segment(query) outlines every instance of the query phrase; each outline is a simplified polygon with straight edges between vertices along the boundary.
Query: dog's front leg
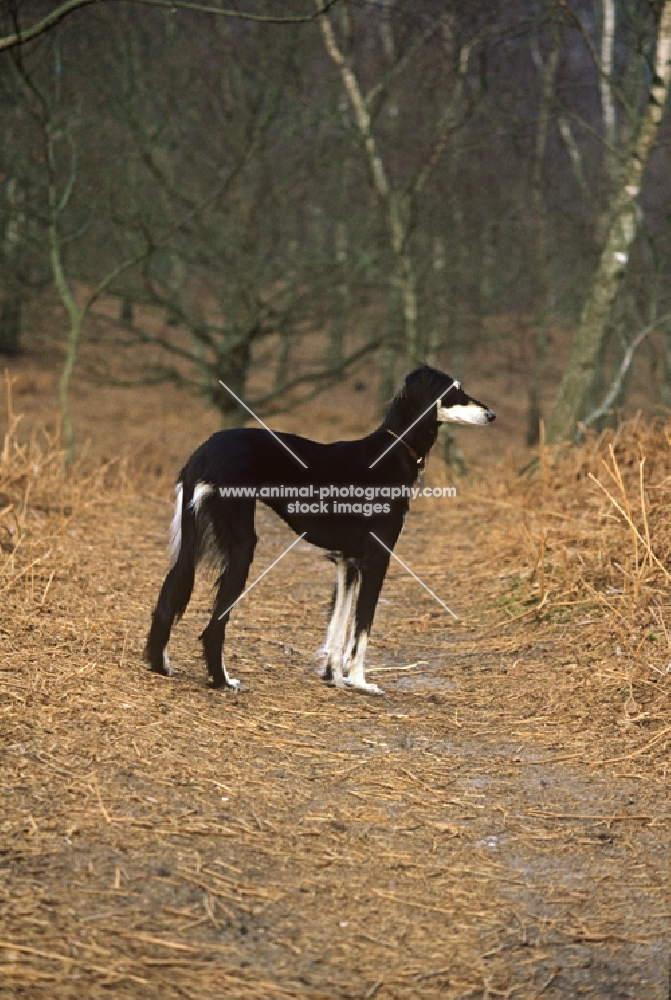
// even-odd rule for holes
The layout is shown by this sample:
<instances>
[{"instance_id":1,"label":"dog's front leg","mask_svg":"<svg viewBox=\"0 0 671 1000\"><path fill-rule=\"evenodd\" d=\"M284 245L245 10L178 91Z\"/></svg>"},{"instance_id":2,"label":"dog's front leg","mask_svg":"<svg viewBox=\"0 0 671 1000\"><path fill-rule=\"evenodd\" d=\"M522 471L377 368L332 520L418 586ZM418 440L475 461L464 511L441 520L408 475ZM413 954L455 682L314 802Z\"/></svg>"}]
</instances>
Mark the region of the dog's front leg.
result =
<instances>
[{"instance_id":1,"label":"dog's front leg","mask_svg":"<svg viewBox=\"0 0 671 1000\"><path fill-rule=\"evenodd\" d=\"M339 559L336 563L336 578L331 617L324 646L320 652L325 658L326 662L321 674L322 678L335 687L341 688L345 686L344 668L350 645L351 619L359 576L358 568L352 563Z\"/></svg>"},{"instance_id":2,"label":"dog's front leg","mask_svg":"<svg viewBox=\"0 0 671 1000\"><path fill-rule=\"evenodd\" d=\"M361 571L361 580L355 614L354 643L347 685L365 693L381 695L385 692L377 685L365 680L365 658L367 643L375 612L377 603L389 563L388 553L381 551L366 559Z\"/></svg>"}]
</instances>

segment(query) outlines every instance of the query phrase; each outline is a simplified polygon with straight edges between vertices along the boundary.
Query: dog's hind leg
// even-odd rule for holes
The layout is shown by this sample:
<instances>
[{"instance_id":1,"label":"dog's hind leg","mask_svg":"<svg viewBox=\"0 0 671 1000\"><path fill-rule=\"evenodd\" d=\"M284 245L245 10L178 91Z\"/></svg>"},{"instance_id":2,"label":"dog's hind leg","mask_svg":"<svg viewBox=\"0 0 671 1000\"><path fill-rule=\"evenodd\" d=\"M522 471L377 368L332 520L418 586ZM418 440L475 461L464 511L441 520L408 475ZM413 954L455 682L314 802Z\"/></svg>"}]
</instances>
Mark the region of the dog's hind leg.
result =
<instances>
[{"instance_id":1,"label":"dog's hind leg","mask_svg":"<svg viewBox=\"0 0 671 1000\"><path fill-rule=\"evenodd\" d=\"M367 556L361 567L361 580L355 614L354 633L354 644L351 655L351 663L348 677L346 682L348 686L367 693L376 694L385 693L376 685L365 681L365 657L367 644L379 596L389 563L389 555L384 551Z\"/></svg>"},{"instance_id":2,"label":"dog's hind leg","mask_svg":"<svg viewBox=\"0 0 671 1000\"><path fill-rule=\"evenodd\" d=\"M167 646L174 621L184 614L193 590L197 558L197 542L195 512L188 505L183 508L182 503L183 488L180 482L177 489L177 497L173 527L173 552L174 562L163 583L153 615L144 653L145 659L152 671L168 676L173 674L167 653Z\"/></svg>"},{"instance_id":3,"label":"dog's hind leg","mask_svg":"<svg viewBox=\"0 0 671 1000\"><path fill-rule=\"evenodd\" d=\"M251 511L251 522L243 527L239 521L235 525L236 530L233 538L227 531L225 541L216 538L221 553L223 569L218 581L218 587L212 616L201 637L208 672L213 688L223 687L238 690L242 687L239 681L229 676L225 667L223 650L226 628L231 611L244 589L253 557L257 539L253 526L253 505Z\"/></svg>"}]
</instances>

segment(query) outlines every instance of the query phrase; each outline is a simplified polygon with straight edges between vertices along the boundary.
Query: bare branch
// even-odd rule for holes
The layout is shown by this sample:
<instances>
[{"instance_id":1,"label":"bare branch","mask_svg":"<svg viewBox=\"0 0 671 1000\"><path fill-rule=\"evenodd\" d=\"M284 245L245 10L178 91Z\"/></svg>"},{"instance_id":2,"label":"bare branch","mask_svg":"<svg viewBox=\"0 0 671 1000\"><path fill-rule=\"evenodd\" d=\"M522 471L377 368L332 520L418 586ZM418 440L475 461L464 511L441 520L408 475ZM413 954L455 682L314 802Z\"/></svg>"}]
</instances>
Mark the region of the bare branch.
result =
<instances>
[{"instance_id":1,"label":"bare branch","mask_svg":"<svg viewBox=\"0 0 671 1000\"><path fill-rule=\"evenodd\" d=\"M199 13L204 13L266 24L289 25L313 21L320 14L314 13L293 16L259 15L206 4L184 2L184 0L123 0L131 3L162 8L172 12L178 9ZM0 38L0 52L26 43L46 33L75 11L96 4L122 2L121 0L66 0L38 22L24 29L19 28L9 35ZM324 0L324 8L328 10L341 0Z\"/></svg>"},{"instance_id":2,"label":"bare branch","mask_svg":"<svg viewBox=\"0 0 671 1000\"><path fill-rule=\"evenodd\" d=\"M415 54L448 19L448 14L443 14L432 22L424 33L420 34L410 45L402 57L396 62L383 79L373 86L365 96L365 103L369 107L378 95L388 88L390 82L406 68Z\"/></svg>"},{"instance_id":3,"label":"bare branch","mask_svg":"<svg viewBox=\"0 0 671 1000\"><path fill-rule=\"evenodd\" d=\"M343 378L349 369L364 357L382 346L383 338L377 338L366 343L343 359L341 363L313 372L308 372L283 383L264 395L251 400L251 406L263 414L279 414L289 412L297 405L302 404L315 397L330 385L335 384ZM149 332L137 326L130 326L105 313L91 312L91 317L132 335L132 340L125 341L125 346L135 343L146 345L159 346L176 357L192 364L195 358L190 350L158 334ZM101 376L100 369L96 369L97 377L104 378L107 384L128 387L155 384L161 381L170 381L183 387L203 389L200 385L169 365L144 365L142 377L136 380L116 379L109 375ZM273 406L273 401L302 385L312 385L310 392L279 407Z\"/></svg>"},{"instance_id":4,"label":"bare branch","mask_svg":"<svg viewBox=\"0 0 671 1000\"><path fill-rule=\"evenodd\" d=\"M472 42L461 50L458 75L452 98L442 117L434 147L424 165L419 171L414 181L410 186L410 190L413 197L417 197L420 193L437 165L446 145L448 137L463 126L473 110L473 101L468 101L459 114L458 108L463 99L464 81L467 74Z\"/></svg>"},{"instance_id":5,"label":"bare branch","mask_svg":"<svg viewBox=\"0 0 671 1000\"><path fill-rule=\"evenodd\" d=\"M559 131L568 152L574 176L584 197L588 198L590 194L583 167L582 156L577 144L567 117L561 114L558 119L558 125Z\"/></svg>"},{"instance_id":6,"label":"bare branch","mask_svg":"<svg viewBox=\"0 0 671 1000\"><path fill-rule=\"evenodd\" d=\"M627 349L610 388L603 401L596 409L580 422L578 436L581 430L586 428L601 418L611 407L618 395L627 372L631 365L635 351L647 336L659 328L671 322L671 313L667 313L653 322L639 332Z\"/></svg>"},{"instance_id":7,"label":"bare branch","mask_svg":"<svg viewBox=\"0 0 671 1000\"><path fill-rule=\"evenodd\" d=\"M264 396L252 401L255 409L263 407L279 396L300 385L307 383L319 383L307 397L302 397L298 402L302 403L312 398L324 389L324 385L334 384L342 379L348 369L366 355L382 346L383 338L377 338L367 343L344 359L340 364L315 372L303 374L279 386ZM273 413L281 413L288 412L295 404L288 404L285 408L273 409Z\"/></svg>"}]
</instances>

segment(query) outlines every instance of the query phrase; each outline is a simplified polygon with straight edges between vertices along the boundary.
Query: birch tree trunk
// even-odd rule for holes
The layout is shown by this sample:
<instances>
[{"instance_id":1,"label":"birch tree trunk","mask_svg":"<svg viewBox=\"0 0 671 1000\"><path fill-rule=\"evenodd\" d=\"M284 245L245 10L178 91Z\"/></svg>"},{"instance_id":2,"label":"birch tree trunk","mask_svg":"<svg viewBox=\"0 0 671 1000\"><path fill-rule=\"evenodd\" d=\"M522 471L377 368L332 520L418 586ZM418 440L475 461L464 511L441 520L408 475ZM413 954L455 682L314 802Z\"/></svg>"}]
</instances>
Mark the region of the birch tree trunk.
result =
<instances>
[{"instance_id":1,"label":"birch tree trunk","mask_svg":"<svg viewBox=\"0 0 671 1000\"><path fill-rule=\"evenodd\" d=\"M587 395L619 282L625 271L631 246L637 233L638 221L638 205L644 170L655 143L671 80L671 0L665 0L659 21L654 76L647 104L636 140L620 177L607 236L589 296L585 304L569 360L552 413L548 429L547 442L556 443L572 439Z\"/></svg>"},{"instance_id":2,"label":"birch tree trunk","mask_svg":"<svg viewBox=\"0 0 671 1000\"><path fill-rule=\"evenodd\" d=\"M44 124L48 186L48 203L49 207L48 230L50 263L55 285L69 318L69 329L66 341L65 357L58 384L58 397L60 414L62 442L65 450L65 463L69 464L75 459L75 435L69 396L71 383L76 363L85 312L77 303L73 290L67 279L63 263L61 240L59 230L59 216L68 203L75 179L75 158L65 194L59 198L56 187L56 168L53 121L49 120Z\"/></svg>"},{"instance_id":3,"label":"birch tree trunk","mask_svg":"<svg viewBox=\"0 0 671 1000\"><path fill-rule=\"evenodd\" d=\"M397 283L402 308L407 362L411 367L419 363L417 288L415 271L407 246L408 233L402 196L393 190L372 129L370 116L360 84L348 60L338 44L324 4L324 0L315 0L316 7L323 15L320 19L321 30L327 52L338 70L353 111L355 123L363 142L375 191L384 207L390 242L394 257Z\"/></svg>"}]
</instances>

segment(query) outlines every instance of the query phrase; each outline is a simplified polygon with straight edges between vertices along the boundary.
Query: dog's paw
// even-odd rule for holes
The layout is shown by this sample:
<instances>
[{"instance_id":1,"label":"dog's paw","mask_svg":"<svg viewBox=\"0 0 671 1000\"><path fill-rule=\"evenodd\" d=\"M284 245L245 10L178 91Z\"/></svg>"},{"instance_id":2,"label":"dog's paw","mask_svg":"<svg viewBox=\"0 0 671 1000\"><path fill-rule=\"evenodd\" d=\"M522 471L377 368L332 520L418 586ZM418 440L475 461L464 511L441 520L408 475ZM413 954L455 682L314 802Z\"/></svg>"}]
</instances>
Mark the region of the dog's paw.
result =
<instances>
[{"instance_id":1,"label":"dog's paw","mask_svg":"<svg viewBox=\"0 0 671 1000\"><path fill-rule=\"evenodd\" d=\"M221 676L213 676L208 682L208 686L212 689L217 689L228 690L234 692L238 692L242 690L242 682L237 679Z\"/></svg>"},{"instance_id":2,"label":"dog's paw","mask_svg":"<svg viewBox=\"0 0 671 1000\"><path fill-rule=\"evenodd\" d=\"M351 690L360 692L366 694L381 696L385 694L384 690L374 683L366 682L355 683L348 679L346 681L346 686Z\"/></svg>"},{"instance_id":3,"label":"dog's paw","mask_svg":"<svg viewBox=\"0 0 671 1000\"><path fill-rule=\"evenodd\" d=\"M167 651L163 650L162 658L159 662L149 663L149 670L162 676L168 677L173 676L174 672L169 659Z\"/></svg>"}]
</instances>

